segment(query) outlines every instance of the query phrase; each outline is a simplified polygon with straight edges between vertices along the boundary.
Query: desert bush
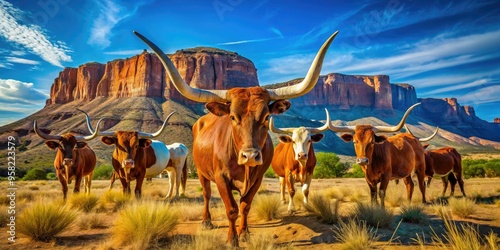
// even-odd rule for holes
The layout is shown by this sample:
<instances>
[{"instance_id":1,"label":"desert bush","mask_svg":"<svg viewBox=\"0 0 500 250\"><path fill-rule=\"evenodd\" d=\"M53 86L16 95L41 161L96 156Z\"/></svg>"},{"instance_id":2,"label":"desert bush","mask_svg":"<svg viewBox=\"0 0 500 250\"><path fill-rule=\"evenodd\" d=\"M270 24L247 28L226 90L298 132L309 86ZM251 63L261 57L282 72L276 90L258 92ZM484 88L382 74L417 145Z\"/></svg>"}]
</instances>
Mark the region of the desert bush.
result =
<instances>
[{"instance_id":1,"label":"desert bush","mask_svg":"<svg viewBox=\"0 0 500 250\"><path fill-rule=\"evenodd\" d=\"M126 203L130 201L130 196L118 191L108 190L101 197L100 203L101 209L103 208L105 209L107 205L112 205L113 211L117 211L121 209Z\"/></svg>"},{"instance_id":2,"label":"desert bush","mask_svg":"<svg viewBox=\"0 0 500 250\"><path fill-rule=\"evenodd\" d=\"M462 162L464 177L468 178L475 177L500 177L500 159L493 159L489 160L483 159L464 159Z\"/></svg>"},{"instance_id":3,"label":"desert bush","mask_svg":"<svg viewBox=\"0 0 500 250\"><path fill-rule=\"evenodd\" d=\"M357 220L361 221L365 221L367 225L379 228L388 228L391 224L394 218L394 214L390 211L377 205L373 205L370 203L364 203L358 202L353 209L352 213L356 218Z\"/></svg>"},{"instance_id":4,"label":"desert bush","mask_svg":"<svg viewBox=\"0 0 500 250\"><path fill-rule=\"evenodd\" d=\"M401 208L401 217L402 221L410 223L424 223L428 221L428 216L424 212L425 207L421 204L406 204L408 205L403 205Z\"/></svg>"},{"instance_id":5,"label":"desert bush","mask_svg":"<svg viewBox=\"0 0 500 250\"><path fill-rule=\"evenodd\" d=\"M44 180L48 179L46 177L47 174L45 170L40 168L32 168L34 169L30 169L22 179L23 180L27 181L28 180Z\"/></svg>"},{"instance_id":6,"label":"desert bush","mask_svg":"<svg viewBox=\"0 0 500 250\"><path fill-rule=\"evenodd\" d=\"M53 172L49 172L48 174L47 172L46 179L49 180L57 180L57 177L55 173Z\"/></svg>"},{"instance_id":7,"label":"desert bush","mask_svg":"<svg viewBox=\"0 0 500 250\"><path fill-rule=\"evenodd\" d=\"M99 199L96 195L92 194L78 193L71 195L68 202L70 207L70 208L80 210L86 213L87 213L91 212L98 203Z\"/></svg>"},{"instance_id":8,"label":"desert bush","mask_svg":"<svg viewBox=\"0 0 500 250\"><path fill-rule=\"evenodd\" d=\"M144 201L146 202L134 203L126 207L118 213L112 232L115 243L122 246L131 246L135 249L145 249L156 245L161 238L166 238L171 231L176 225L178 221L178 214L168 205Z\"/></svg>"},{"instance_id":9,"label":"desert bush","mask_svg":"<svg viewBox=\"0 0 500 250\"><path fill-rule=\"evenodd\" d=\"M313 174L313 178L337 178L341 177L347 173L349 166L347 163L341 163L339 157L333 153L321 152L316 153L317 163Z\"/></svg>"},{"instance_id":10,"label":"desert bush","mask_svg":"<svg viewBox=\"0 0 500 250\"><path fill-rule=\"evenodd\" d=\"M358 164L354 164L353 163L352 170L347 172L343 177L348 178L364 178L364 172L362 170L361 166Z\"/></svg>"},{"instance_id":11,"label":"desert bush","mask_svg":"<svg viewBox=\"0 0 500 250\"><path fill-rule=\"evenodd\" d=\"M89 213L91 214L86 214L79 216L79 218L77 222L77 225L80 229L84 230L100 228L106 228L106 224L104 219L103 219L101 215L94 213Z\"/></svg>"},{"instance_id":12,"label":"desert bush","mask_svg":"<svg viewBox=\"0 0 500 250\"><path fill-rule=\"evenodd\" d=\"M466 198L458 199L453 197L449 199L449 203L452 213L457 216L461 218L466 218L468 217L475 212L477 207L475 201L471 199Z\"/></svg>"},{"instance_id":13,"label":"desert bush","mask_svg":"<svg viewBox=\"0 0 500 250\"><path fill-rule=\"evenodd\" d=\"M470 250L476 250L485 249L485 245L490 243L488 237L486 238L487 243L483 245L483 241L477 230L470 224L462 224L460 227L456 225L456 223L449 219L444 219L445 228L446 230L444 234L440 238L434 231L432 234L432 239L435 244L439 247L443 249ZM496 235L492 235L494 236L490 236L493 241L496 237ZM499 249L495 245L493 249Z\"/></svg>"},{"instance_id":14,"label":"desert bush","mask_svg":"<svg viewBox=\"0 0 500 250\"><path fill-rule=\"evenodd\" d=\"M373 248L373 243L377 241L378 237L376 234L376 230L368 228L365 221L350 220L346 223L340 220L339 225L334 227L333 233L335 238L342 243L341 249L350 250L365 249L369 249Z\"/></svg>"},{"instance_id":15,"label":"desert bush","mask_svg":"<svg viewBox=\"0 0 500 250\"><path fill-rule=\"evenodd\" d=\"M259 235L254 235L250 237L250 239L247 244L247 248L245 249L252 250L270 250L277 249L277 248L274 244L275 240L272 234L257 234Z\"/></svg>"},{"instance_id":16,"label":"desert bush","mask_svg":"<svg viewBox=\"0 0 500 250\"><path fill-rule=\"evenodd\" d=\"M8 206L6 206L2 205L1 207L0 205L0 227L4 227L10 221L10 217L11 215L7 212L9 211Z\"/></svg>"},{"instance_id":17,"label":"desert bush","mask_svg":"<svg viewBox=\"0 0 500 250\"><path fill-rule=\"evenodd\" d=\"M272 167L270 166L267 170L264 175L264 177L269 178L277 178L277 176Z\"/></svg>"},{"instance_id":18,"label":"desert bush","mask_svg":"<svg viewBox=\"0 0 500 250\"><path fill-rule=\"evenodd\" d=\"M102 165L98 167L95 168L94 171L92 178L94 180L106 180L110 179L112 173L114 169L111 165L109 165L105 164L107 165Z\"/></svg>"},{"instance_id":19,"label":"desert bush","mask_svg":"<svg viewBox=\"0 0 500 250\"><path fill-rule=\"evenodd\" d=\"M449 207L447 207L441 204L435 204L431 206L435 213L443 220L451 218L451 212L449 209Z\"/></svg>"},{"instance_id":20,"label":"desert bush","mask_svg":"<svg viewBox=\"0 0 500 250\"><path fill-rule=\"evenodd\" d=\"M339 201L330 199L324 195L320 194L310 194L309 196L308 203L304 205L306 209L314 214L321 222L330 224L336 222L338 218Z\"/></svg>"},{"instance_id":21,"label":"desert bush","mask_svg":"<svg viewBox=\"0 0 500 250\"><path fill-rule=\"evenodd\" d=\"M29 207L24 209L19 216L17 223L17 230L21 233L30 237L31 239L41 241L49 241L56 235L65 230L76 218L76 213L57 203L48 203L40 201Z\"/></svg>"},{"instance_id":22,"label":"desert bush","mask_svg":"<svg viewBox=\"0 0 500 250\"><path fill-rule=\"evenodd\" d=\"M267 221L281 218L280 217L280 209L281 203L279 195L269 195L263 194L255 197L252 206L252 210L255 214L258 219Z\"/></svg>"}]
</instances>

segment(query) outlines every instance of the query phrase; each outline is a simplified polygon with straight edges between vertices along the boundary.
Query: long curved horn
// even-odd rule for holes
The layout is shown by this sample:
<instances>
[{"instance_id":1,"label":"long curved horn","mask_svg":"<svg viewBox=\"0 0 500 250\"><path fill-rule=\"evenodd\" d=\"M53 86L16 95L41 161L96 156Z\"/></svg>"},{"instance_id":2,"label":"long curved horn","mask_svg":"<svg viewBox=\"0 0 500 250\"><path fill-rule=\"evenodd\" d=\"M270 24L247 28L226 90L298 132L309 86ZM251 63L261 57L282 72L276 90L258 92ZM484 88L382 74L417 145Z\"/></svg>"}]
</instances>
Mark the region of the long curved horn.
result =
<instances>
[{"instance_id":1,"label":"long curved horn","mask_svg":"<svg viewBox=\"0 0 500 250\"><path fill-rule=\"evenodd\" d=\"M421 104L422 103L417 103L408 108L398 125L392 126L373 126L373 132L377 133L384 132L396 132L400 130L404 125L407 118L411 111L417 106Z\"/></svg>"},{"instance_id":2,"label":"long curved horn","mask_svg":"<svg viewBox=\"0 0 500 250\"><path fill-rule=\"evenodd\" d=\"M434 138L437 134L439 130L439 127L436 127L436 129L432 135L428 137L423 138L419 138L414 135L405 124L404 126L407 132L411 134L413 136L419 139L420 142L425 142L429 141Z\"/></svg>"},{"instance_id":3,"label":"long curved horn","mask_svg":"<svg viewBox=\"0 0 500 250\"><path fill-rule=\"evenodd\" d=\"M80 111L84 113L86 117L86 120L87 126L90 132L91 133L93 134L95 130L93 128L90 122L90 118L88 114L87 112L86 114L86 112L82 110L77 108L76 110Z\"/></svg>"},{"instance_id":4,"label":"long curved horn","mask_svg":"<svg viewBox=\"0 0 500 250\"><path fill-rule=\"evenodd\" d=\"M337 31L329 37L324 43L318 52L309 69L303 81L298 84L290 86L283 87L276 89L269 89L268 92L270 96L271 100L289 99L301 96L307 93L314 88L318 80L322 66L324 58L329 47L332 42L338 33Z\"/></svg>"},{"instance_id":5,"label":"long curved horn","mask_svg":"<svg viewBox=\"0 0 500 250\"><path fill-rule=\"evenodd\" d=\"M147 138L151 139L156 137L160 135L166 127L168 123L168 121L175 112L176 114L175 110L174 112L170 113L168 117L165 120L161 128L156 132L152 134L147 133L143 132L138 132L138 136L141 138Z\"/></svg>"},{"instance_id":6,"label":"long curved horn","mask_svg":"<svg viewBox=\"0 0 500 250\"><path fill-rule=\"evenodd\" d=\"M274 121L273 117L270 117L269 122L269 130L273 132L273 133L282 134L292 134L293 132L293 128L276 128L274 125Z\"/></svg>"},{"instance_id":7,"label":"long curved horn","mask_svg":"<svg viewBox=\"0 0 500 250\"><path fill-rule=\"evenodd\" d=\"M311 133L314 134L322 133L329 129L329 124L331 123L331 119L328 111L325 107L326 117L326 121L324 125L320 127L314 128L307 127L306 129Z\"/></svg>"},{"instance_id":8,"label":"long curved horn","mask_svg":"<svg viewBox=\"0 0 500 250\"><path fill-rule=\"evenodd\" d=\"M189 99L199 102L220 102L224 103L228 102L228 98L226 96L227 90L209 90L194 88L190 87L182 78L172 62L168 57L160 48L138 32L134 31L132 32L137 36L149 46L155 53L158 57L162 63L170 79L177 90L184 96Z\"/></svg>"},{"instance_id":9,"label":"long curved horn","mask_svg":"<svg viewBox=\"0 0 500 250\"><path fill-rule=\"evenodd\" d=\"M34 131L37 135L43 139L48 140L60 140L62 137L59 135L52 135L46 134L40 130L39 130L37 126L37 122L38 121L34 120L34 124L33 125Z\"/></svg>"},{"instance_id":10,"label":"long curved horn","mask_svg":"<svg viewBox=\"0 0 500 250\"><path fill-rule=\"evenodd\" d=\"M334 125L330 122L327 124L329 125L328 127L331 131L339 133L340 132L348 132L346 133L354 132L356 127L357 126L338 126Z\"/></svg>"},{"instance_id":11,"label":"long curved horn","mask_svg":"<svg viewBox=\"0 0 500 250\"><path fill-rule=\"evenodd\" d=\"M99 132L98 132L101 121L106 118L101 118L98 122L96 126L96 130L91 133L93 134L86 136L75 136L75 139L78 141L88 141L93 139L98 136L99 136ZM91 128L90 126L89 129ZM88 119L88 116L87 117Z\"/></svg>"},{"instance_id":12,"label":"long curved horn","mask_svg":"<svg viewBox=\"0 0 500 250\"><path fill-rule=\"evenodd\" d=\"M328 130L330 122L331 122L330 116L328 111L325 107L326 117L326 121L324 125L320 127L315 128L309 127L304 128L307 129L310 133L314 134L321 133L327 130ZM280 134L292 134L293 132L296 128L277 128L274 126L274 122L273 117L271 117L269 123L269 128L272 132Z\"/></svg>"}]
</instances>

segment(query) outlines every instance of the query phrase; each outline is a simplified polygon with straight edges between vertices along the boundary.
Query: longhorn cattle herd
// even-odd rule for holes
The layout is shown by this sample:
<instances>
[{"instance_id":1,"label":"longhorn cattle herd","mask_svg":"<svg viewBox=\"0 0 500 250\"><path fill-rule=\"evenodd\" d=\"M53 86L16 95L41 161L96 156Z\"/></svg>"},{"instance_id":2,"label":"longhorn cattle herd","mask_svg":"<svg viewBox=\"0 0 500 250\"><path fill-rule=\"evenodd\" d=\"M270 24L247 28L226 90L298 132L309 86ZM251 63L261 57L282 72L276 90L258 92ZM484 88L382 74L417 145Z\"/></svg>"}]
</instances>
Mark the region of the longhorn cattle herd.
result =
<instances>
[{"instance_id":1,"label":"longhorn cattle herd","mask_svg":"<svg viewBox=\"0 0 500 250\"><path fill-rule=\"evenodd\" d=\"M225 207L229 226L227 240L232 246L238 246L239 238L248 236L248 215L252 201L260 186L266 171L271 164L280 181L281 201L286 202L285 190L288 189L288 213L296 212L293 199L295 192L294 184L298 182L302 185L303 203L308 203L308 196L316 160L313 144L323 139L323 132L330 130L337 133L342 133L341 138L347 142L353 141L356 160L363 170L371 195L371 201L378 204L376 187L382 208L389 180L403 179L406 186L408 201L412 198L414 186L412 172L417 176L419 189L425 204L425 177L442 177L445 193L449 180L452 185L452 195L457 181L465 197L460 154L452 147L424 151L428 145L420 144L435 137L438 131L426 138L417 138L406 128L407 132L389 136L379 134L398 132L404 125L409 114L419 103L410 107L396 126L373 126L368 124L353 126L333 126L327 109L325 124L320 127L277 128L271 115L281 114L290 108L291 103L286 100L301 96L313 89L319 77L325 55L337 32L330 36L318 51L303 81L298 84L274 89L266 89L261 87L233 88L229 90L207 90L190 87L182 78L172 62L157 46L139 33L133 32L156 53L163 65L173 85L182 95L191 100L204 103L209 112L196 121L192 127L193 139L192 156L203 191L204 207L202 214L202 228L209 229L213 227L210 214L211 182L215 183ZM168 172L170 185L166 199L173 196L175 186L175 197L184 196L187 176L187 147L179 143L169 145L154 139L163 132L174 112L167 117L158 131L152 134L139 131L98 131L104 117L100 119L94 129L87 114L83 110L90 135L80 136L69 133L62 135L49 135L39 130L36 119L33 124L35 133L44 140L48 148L57 150L54 166L66 200L69 183L75 180L74 193L78 193L83 178L86 193L90 192L91 180L96 162L96 155L86 142L99 136L102 143L114 147L111 163L114 169L111 179L111 186L116 178L120 180L124 193L131 194L131 181L135 180L135 197L139 200L144 179L155 177L164 171ZM274 150L269 130L280 135L278 144ZM233 196L233 189L241 196L238 204ZM238 229L235 222L240 214L240 223Z\"/></svg>"}]
</instances>

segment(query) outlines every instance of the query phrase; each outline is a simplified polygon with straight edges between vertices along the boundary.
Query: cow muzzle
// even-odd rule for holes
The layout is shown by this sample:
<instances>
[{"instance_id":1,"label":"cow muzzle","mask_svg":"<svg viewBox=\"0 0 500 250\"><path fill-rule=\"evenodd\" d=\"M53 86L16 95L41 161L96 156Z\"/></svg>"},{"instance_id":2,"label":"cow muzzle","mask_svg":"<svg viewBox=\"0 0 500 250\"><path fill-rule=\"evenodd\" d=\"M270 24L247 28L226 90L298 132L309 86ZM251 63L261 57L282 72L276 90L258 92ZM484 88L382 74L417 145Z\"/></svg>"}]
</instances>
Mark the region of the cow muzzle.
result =
<instances>
[{"instance_id":1,"label":"cow muzzle","mask_svg":"<svg viewBox=\"0 0 500 250\"><path fill-rule=\"evenodd\" d=\"M63 165L66 166L71 166L73 164L73 160L70 158L64 158L63 161Z\"/></svg>"},{"instance_id":2,"label":"cow muzzle","mask_svg":"<svg viewBox=\"0 0 500 250\"><path fill-rule=\"evenodd\" d=\"M307 161L308 157L308 154L306 153L300 152L302 153L298 153L296 156L296 160L299 161Z\"/></svg>"},{"instance_id":3,"label":"cow muzzle","mask_svg":"<svg viewBox=\"0 0 500 250\"><path fill-rule=\"evenodd\" d=\"M134 168L134 161L131 159L126 159L128 160L123 160L122 163L122 168L123 168L127 169Z\"/></svg>"},{"instance_id":4,"label":"cow muzzle","mask_svg":"<svg viewBox=\"0 0 500 250\"><path fill-rule=\"evenodd\" d=\"M368 165L369 161L369 159L365 157L361 158L357 158L356 160L356 163L362 166L364 166Z\"/></svg>"},{"instance_id":5,"label":"cow muzzle","mask_svg":"<svg viewBox=\"0 0 500 250\"><path fill-rule=\"evenodd\" d=\"M239 151L238 159L238 163L239 165L252 166L262 165L263 163L262 154L260 150L252 148L246 148L248 149L243 149Z\"/></svg>"}]
</instances>

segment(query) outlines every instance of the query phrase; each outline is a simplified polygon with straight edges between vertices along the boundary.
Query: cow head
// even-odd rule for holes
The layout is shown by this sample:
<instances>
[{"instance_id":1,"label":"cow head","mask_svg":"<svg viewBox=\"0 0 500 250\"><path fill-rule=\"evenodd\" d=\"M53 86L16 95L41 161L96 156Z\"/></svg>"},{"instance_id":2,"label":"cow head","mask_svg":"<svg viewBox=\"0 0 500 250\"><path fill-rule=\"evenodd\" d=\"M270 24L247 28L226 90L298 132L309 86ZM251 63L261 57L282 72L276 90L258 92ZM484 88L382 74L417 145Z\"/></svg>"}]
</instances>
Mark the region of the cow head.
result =
<instances>
[{"instance_id":1,"label":"cow head","mask_svg":"<svg viewBox=\"0 0 500 250\"><path fill-rule=\"evenodd\" d=\"M324 57L337 32L334 33L323 45L316 56L305 78L301 83L291 86L283 87L276 89L264 89L259 87L243 88L235 88L228 90L207 90L190 87L182 78L170 59L154 44L145 37L134 31L135 34L142 40L157 54L173 84L180 93L189 99L199 102L205 102L208 110L215 115L224 117L231 123L232 129L232 140L238 155L238 164L251 167L263 164L261 149L264 147L267 138L268 122L269 115L282 113L290 107L290 103L284 99L288 99L301 96L313 89L319 77ZM270 104L271 100L276 102Z\"/></svg>"},{"instance_id":2,"label":"cow head","mask_svg":"<svg viewBox=\"0 0 500 250\"><path fill-rule=\"evenodd\" d=\"M337 132L351 132L348 134L344 134L340 137L347 142L353 141L356 155L356 163L362 166L364 169L369 163L370 165L375 143L380 143L386 140L386 136L379 136L375 133L394 132L398 131L402 128L405 123L406 119L413 108L421 104L417 103L409 108L405 113L398 125L394 126L373 126L369 125L347 126L337 126L330 124L330 130Z\"/></svg>"},{"instance_id":3,"label":"cow head","mask_svg":"<svg viewBox=\"0 0 500 250\"><path fill-rule=\"evenodd\" d=\"M128 181L128 175L135 166L136 162L135 161L138 151L145 148L148 148L152 143L151 139L160 135L166 127L170 118L175 112L172 112L165 120L161 128L156 132L152 134L135 131L112 131L100 132L92 127L88 114L83 111L86 116L87 125L90 131L101 136L101 141L105 144L110 146L114 145L115 149L113 153L113 160L119 163L125 174Z\"/></svg>"},{"instance_id":4,"label":"cow head","mask_svg":"<svg viewBox=\"0 0 500 250\"><path fill-rule=\"evenodd\" d=\"M91 140L97 136L97 133L93 132L92 135L86 136L76 136L69 133L62 135L50 135L46 134L39 129L37 125L37 121L35 119L34 124L34 130L37 135L42 138L46 140L45 143L49 148L53 150L57 150L59 155L61 156L60 168L56 170L58 170L64 177L68 183L72 183L69 177L74 175L73 164L75 163L78 156L78 149L83 148L88 144L85 141ZM97 125L98 126L100 125L101 119Z\"/></svg>"},{"instance_id":5,"label":"cow head","mask_svg":"<svg viewBox=\"0 0 500 250\"><path fill-rule=\"evenodd\" d=\"M274 125L273 118L271 118L270 123L270 130L275 133L284 134L289 134L279 136L279 140L283 143L292 143L293 151L294 149L295 160L299 161L302 166L305 166L308 159L308 153L311 146L311 143L318 142L323 138L323 134L320 134L329 129L328 128L330 123L330 116L327 110L325 108L326 116L326 121L324 125L320 127L316 128L303 127L293 128L276 128Z\"/></svg>"}]
</instances>

